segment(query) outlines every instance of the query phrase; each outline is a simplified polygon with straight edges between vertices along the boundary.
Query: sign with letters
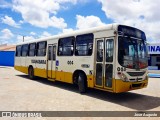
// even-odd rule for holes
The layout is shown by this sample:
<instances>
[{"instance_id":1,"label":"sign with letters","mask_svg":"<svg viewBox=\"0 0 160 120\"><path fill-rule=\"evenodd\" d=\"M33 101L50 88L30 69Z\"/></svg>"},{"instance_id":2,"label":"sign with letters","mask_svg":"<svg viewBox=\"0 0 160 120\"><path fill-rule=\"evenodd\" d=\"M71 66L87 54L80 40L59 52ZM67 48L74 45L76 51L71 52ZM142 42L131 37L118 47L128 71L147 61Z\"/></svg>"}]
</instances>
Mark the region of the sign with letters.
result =
<instances>
[{"instance_id":1,"label":"sign with letters","mask_svg":"<svg viewBox=\"0 0 160 120\"><path fill-rule=\"evenodd\" d=\"M148 45L148 54L160 54L160 44L158 45L159 44L155 45Z\"/></svg>"}]
</instances>

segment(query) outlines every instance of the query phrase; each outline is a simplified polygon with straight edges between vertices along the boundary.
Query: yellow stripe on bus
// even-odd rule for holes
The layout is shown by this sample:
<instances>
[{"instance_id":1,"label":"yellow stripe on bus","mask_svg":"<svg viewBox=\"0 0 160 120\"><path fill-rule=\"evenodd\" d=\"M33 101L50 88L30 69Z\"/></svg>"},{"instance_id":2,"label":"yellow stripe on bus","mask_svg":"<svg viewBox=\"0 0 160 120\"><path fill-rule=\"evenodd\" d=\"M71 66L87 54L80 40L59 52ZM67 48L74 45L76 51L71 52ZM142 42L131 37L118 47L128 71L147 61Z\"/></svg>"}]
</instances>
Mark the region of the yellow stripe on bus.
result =
<instances>
[{"instance_id":1,"label":"yellow stripe on bus","mask_svg":"<svg viewBox=\"0 0 160 120\"><path fill-rule=\"evenodd\" d=\"M88 87L93 88L100 89L106 91L114 92L117 93L124 92L132 90L139 89L146 87L148 83L148 77L147 79L140 82L123 82L123 81L119 79L114 79L113 77L112 82L112 88L102 87L96 87L95 84L95 77L92 75L87 75L87 77ZM73 73L61 71L52 71L52 75L52 76L55 75L54 78L51 78L51 76L47 79L51 79L68 83L73 83L73 77L72 79ZM44 78L48 78L46 69L34 68L34 72L35 76L43 77ZM28 67L19 66L15 66L15 69L24 73L28 74ZM49 71L47 72L51 72L51 71Z\"/></svg>"},{"instance_id":2,"label":"yellow stripe on bus","mask_svg":"<svg viewBox=\"0 0 160 120\"><path fill-rule=\"evenodd\" d=\"M14 66L15 69L26 74L28 74L28 67L20 66Z\"/></svg>"},{"instance_id":3,"label":"yellow stripe on bus","mask_svg":"<svg viewBox=\"0 0 160 120\"><path fill-rule=\"evenodd\" d=\"M48 72L49 72L49 79L57 79L55 80L64 82L69 83L73 83L73 77L72 79L73 73L61 71L52 71L52 73L51 73L50 69ZM45 78L47 78L47 76L48 78L47 73L46 69L34 68L34 75L37 76ZM93 83L94 78L93 75L87 75L88 87L89 87L93 88L94 86L94 81ZM24 73L28 74L28 67L19 66L15 66L15 69ZM52 74L52 76L50 75Z\"/></svg>"}]
</instances>

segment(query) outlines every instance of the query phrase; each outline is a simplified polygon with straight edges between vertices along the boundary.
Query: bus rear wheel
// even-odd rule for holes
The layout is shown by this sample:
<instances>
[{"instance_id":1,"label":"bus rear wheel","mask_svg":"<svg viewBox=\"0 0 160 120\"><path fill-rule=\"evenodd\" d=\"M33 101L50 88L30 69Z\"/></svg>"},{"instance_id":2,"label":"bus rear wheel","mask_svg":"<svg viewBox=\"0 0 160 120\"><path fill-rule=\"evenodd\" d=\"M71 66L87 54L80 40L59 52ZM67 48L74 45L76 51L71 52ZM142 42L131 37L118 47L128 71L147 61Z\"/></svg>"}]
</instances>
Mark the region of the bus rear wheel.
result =
<instances>
[{"instance_id":1,"label":"bus rear wheel","mask_svg":"<svg viewBox=\"0 0 160 120\"><path fill-rule=\"evenodd\" d=\"M87 90L87 82L86 77L83 73L79 73L78 80L78 85L80 94L81 93L85 93Z\"/></svg>"},{"instance_id":2,"label":"bus rear wheel","mask_svg":"<svg viewBox=\"0 0 160 120\"><path fill-rule=\"evenodd\" d=\"M28 74L30 79L34 79L35 78L34 74L34 70L33 67L29 67Z\"/></svg>"}]
</instances>

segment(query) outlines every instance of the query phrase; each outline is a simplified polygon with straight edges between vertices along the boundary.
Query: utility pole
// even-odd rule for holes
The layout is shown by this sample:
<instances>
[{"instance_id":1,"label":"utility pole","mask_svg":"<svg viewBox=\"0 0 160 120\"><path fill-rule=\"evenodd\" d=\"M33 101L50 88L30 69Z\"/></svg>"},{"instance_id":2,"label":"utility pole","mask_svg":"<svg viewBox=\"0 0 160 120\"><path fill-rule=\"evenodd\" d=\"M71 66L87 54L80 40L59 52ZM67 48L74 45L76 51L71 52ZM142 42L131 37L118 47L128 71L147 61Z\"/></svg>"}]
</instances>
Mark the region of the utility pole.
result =
<instances>
[{"instance_id":1,"label":"utility pole","mask_svg":"<svg viewBox=\"0 0 160 120\"><path fill-rule=\"evenodd\" d=\"M24 41L24 37L26 36L23 36L23 43Z\"/></svg>"}]
</instances>

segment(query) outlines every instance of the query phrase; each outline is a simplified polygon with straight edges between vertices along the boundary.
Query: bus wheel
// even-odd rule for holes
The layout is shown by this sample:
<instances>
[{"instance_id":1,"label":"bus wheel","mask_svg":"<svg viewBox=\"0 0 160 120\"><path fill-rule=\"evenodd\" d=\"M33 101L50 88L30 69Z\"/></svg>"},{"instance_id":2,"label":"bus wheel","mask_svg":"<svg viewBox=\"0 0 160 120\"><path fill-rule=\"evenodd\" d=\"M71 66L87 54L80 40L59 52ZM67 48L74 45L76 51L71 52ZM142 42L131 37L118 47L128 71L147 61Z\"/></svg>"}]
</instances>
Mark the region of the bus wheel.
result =
<instances>
[{"instance_id":1,"label":"bus wheel","mask_svg":"<svg viewBox=\"0 0 160 120\"><path fill-rule=\"evenodd\" d=\"M81 93L85 93L87 89L87 84L86 77L83 73L79 73L78 82L79 92Z\"/></svg>"},{"instance_id":2,"label":"bus wheel","mask_svg":"<svg viewBox=\"0 0 160 120\"><path fill-rule=\"evenodd\" d=\"M29 67L28 74L30 79L34 79L35 78L34 74L34 70L33 67Z\"/></svg>"}]
</instances>

